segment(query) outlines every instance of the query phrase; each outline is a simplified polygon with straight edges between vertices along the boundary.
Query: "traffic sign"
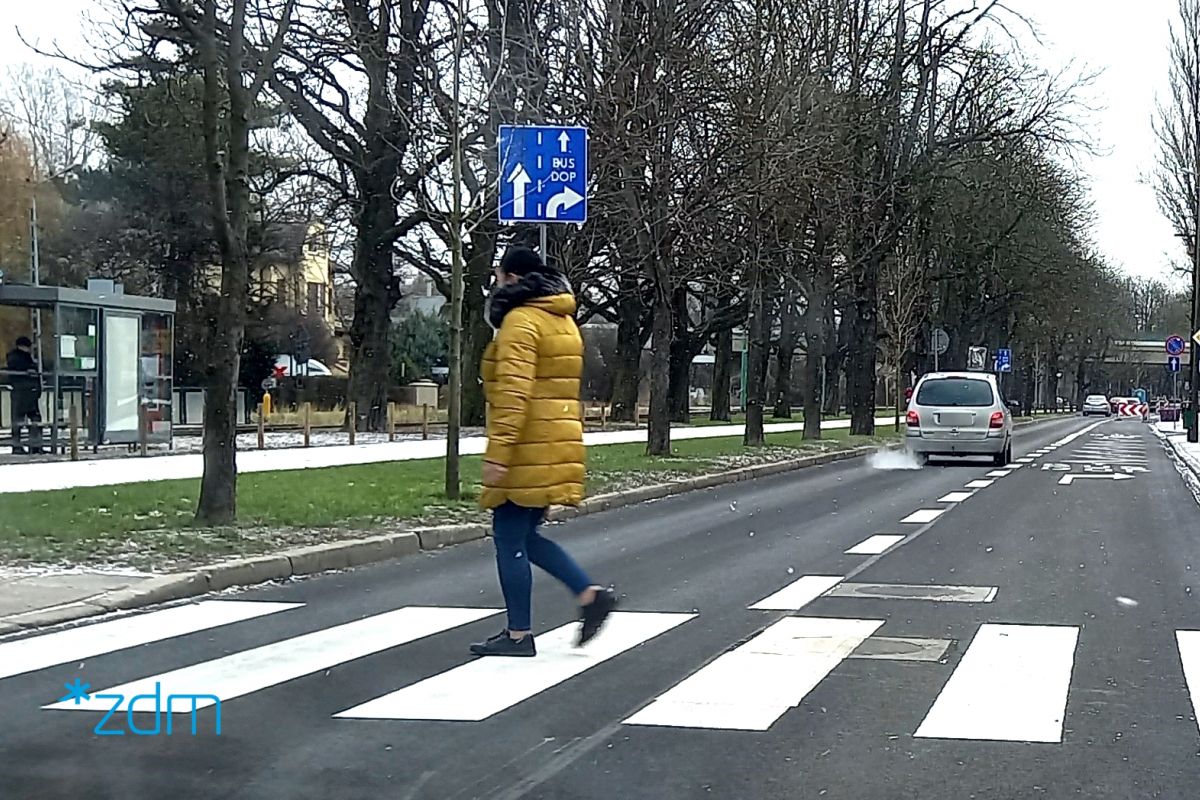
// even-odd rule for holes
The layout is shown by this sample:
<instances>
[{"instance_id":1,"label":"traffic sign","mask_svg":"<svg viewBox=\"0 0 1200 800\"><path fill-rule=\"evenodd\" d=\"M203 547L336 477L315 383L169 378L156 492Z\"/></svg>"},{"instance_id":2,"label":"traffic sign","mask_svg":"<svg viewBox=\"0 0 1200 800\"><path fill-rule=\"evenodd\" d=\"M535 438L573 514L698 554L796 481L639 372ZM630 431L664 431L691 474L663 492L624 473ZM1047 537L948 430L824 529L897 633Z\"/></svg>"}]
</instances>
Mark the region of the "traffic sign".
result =
<instances>
[{"instance_id":1,"label":"traffic sign","mask_svg":"<svg viewBox=\"0 0 1200 800\"><path fill-rule=\"evenodd\" d=\"M1168 356L1167 365L1168 371L1172 373L1176 373L1180 372L1181 366L1181 358L1177 355Z\"/></svg>"},{"instance_id":2,"label":"traffic sign","mask_svg":"<svg viewBox=\"0 0 1200 800\"><path fill-rule=\"evenodd\" d=\"M1165 345L1167 353L1171 356L1178 356L1182 354L1185 348L1185 343L1182 337L1175 335L1171 335L1166 341Z\"/></svg>"},{"instance_id":3,"label":"traffic sign","mask_svg":"<svg viewBox=\"0 0 1200 800\"><path fill-rule=\"evenodd\" d=\"M995 372L1012 372L1011 354L1011 350L1006 348L997 349L995 364Z\"/></svg>"},{"instance_id":4,"label":"traffic sign","mask_svg":"<svg viewBox=\"0 0 1200 800\"><path fill-rule=\"evenodd\" d=\"M1199 345L1200 345L1200 330L1197 330L1192 336L1192 341Z\"/></svg>"},{"instance_id":5,"label":"traffic sign","mask_svg":"<svg viewBox=\"0 0 1200 800\"><path fill-rule=\"evenodd\" d=\"M981 370L985 369L985 364L987 353L987 348L983 347L970 347L968 350L968 370Z\"/></svg>"},{"instance_id":6,"label":"traffic sign","mask_svg":"<svg viewBox=\"0 0 1200 800\"><path fill-rule=\"evenodd\" d=\"M931 333L931 348L932 352L939 356L945 354L949 347L950 341L948 333L943 328L934 328Z\"/></svg>"},{"instance_id":7,"label":"traffic sign","mask_svg":"<svg viewBox=\"0 0 1200 800\"><path fill-rule=\"evenodd\" d=\"M588 165L588 131L582 127L544 126L505 126L500 126L498 143L500 175L499 220L505 223L585 223L587 218Z\"/></svg>"}]
</instances>

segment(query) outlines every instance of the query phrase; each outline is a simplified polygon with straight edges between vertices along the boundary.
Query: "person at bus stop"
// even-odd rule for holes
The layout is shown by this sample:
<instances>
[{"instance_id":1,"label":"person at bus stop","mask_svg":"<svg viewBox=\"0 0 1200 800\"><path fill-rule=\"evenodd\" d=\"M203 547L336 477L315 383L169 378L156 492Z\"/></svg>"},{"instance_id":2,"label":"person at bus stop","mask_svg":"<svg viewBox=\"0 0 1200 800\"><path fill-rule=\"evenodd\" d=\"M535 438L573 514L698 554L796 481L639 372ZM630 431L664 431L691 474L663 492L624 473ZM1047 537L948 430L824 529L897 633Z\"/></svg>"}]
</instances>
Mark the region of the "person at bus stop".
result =
<instances>
[{"instance_id":1,"label":"person at bus stop","mask_svg":"<svg viewBox=\"0 0 1200 800\"><path fill-rule=\"evenodd\" d=\"M37 366L32 356L32 342L28 337L22 336L16 340L14 349L7 354L6 377L11 388L13 432L13 452L18 455L27 453L22 444L22 428L29 428L32 453L41 453L41 417L39 407L41 389Z\"/></svg>"},{"instance_id":2,"label":"person at bus stop","mask_svg":"<svg viewBox=\"0 0 1200 800\"><path fill-rule=\"evenodd\" d=\"M584 344L574 317L577 303L566 276L527 248L510 248L495 271L496 283L486 305L487 322L497 332L485 352L481 369L487 404L487 438L480 505L492 511L494 544L500 584L507 610L507 627L486 641L471 645L471 653L481 656L536 656L531 620L532 564L541 568L566 586L578 601L581 626L577 640L578 647L593 639L618 603L614 591L596 584L564 549L538 531L549 505L576 505L582 500L585 471L582 420L578 409Z\"/></svg>"}]
</instances>

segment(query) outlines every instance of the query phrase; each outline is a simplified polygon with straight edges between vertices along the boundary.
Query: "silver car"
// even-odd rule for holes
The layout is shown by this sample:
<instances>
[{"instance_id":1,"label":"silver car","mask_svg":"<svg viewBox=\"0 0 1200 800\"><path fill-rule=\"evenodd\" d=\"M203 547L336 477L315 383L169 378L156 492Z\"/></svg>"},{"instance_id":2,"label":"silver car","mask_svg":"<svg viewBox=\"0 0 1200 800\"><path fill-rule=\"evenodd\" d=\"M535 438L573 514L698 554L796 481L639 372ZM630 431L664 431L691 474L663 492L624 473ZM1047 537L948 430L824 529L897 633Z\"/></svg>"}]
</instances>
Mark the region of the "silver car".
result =
<instances>
[{"instance_id":1,"label":"silver car","mask_svg":"<svg viewBox=\"0 0 1200 800\"><path fill-rule=\"evenodd\" d=\"M924 464L932 456L990 456L998 467L1012 461L1011 445L1013 425L1011 414L1001 395L995 375L981 372L942 372L925 374L919 381L912 395L907 415L906 449Z\"/></svg>"},{"instance_id":2,"label":"silver car","mask_svg":"<svg viewBox=\"0 0 1200 800\"><path fill-rule=\"evenodd\" d=\"M1112 408L1109 400L1105 395L1093 394L1086 397L1082 406L1082 416L1098 415L1107 417L1112 415Z\"/></svg>"}]
</instances>

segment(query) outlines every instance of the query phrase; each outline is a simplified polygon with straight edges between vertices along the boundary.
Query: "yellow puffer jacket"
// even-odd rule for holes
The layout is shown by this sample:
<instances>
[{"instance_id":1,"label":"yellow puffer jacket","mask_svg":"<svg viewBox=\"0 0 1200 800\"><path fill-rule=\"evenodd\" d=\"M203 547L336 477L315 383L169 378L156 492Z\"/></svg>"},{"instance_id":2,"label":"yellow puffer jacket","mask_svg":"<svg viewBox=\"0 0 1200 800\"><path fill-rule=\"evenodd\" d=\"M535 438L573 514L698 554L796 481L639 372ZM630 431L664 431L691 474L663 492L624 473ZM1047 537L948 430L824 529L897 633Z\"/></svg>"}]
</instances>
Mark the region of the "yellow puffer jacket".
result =
<instances>
[{"instance_id":1,"label":"yellow puffer jacket","mask_svg":"<svg viewBox=\"0 0 1200 800\"><path fill-rule=\"evenodd\" d=\"M530 299L505 314L496 337L486 348L481 369L487 404L487 447L485 459L509 468L501 486L484 487L479 504L487 510L510 502L525 507L538 508L553 505L576 505L584 498L585 454L579 398L583 358L583 340L573 317L577 305L573 294L564 293Z\"/></svg>"}]
</instances>

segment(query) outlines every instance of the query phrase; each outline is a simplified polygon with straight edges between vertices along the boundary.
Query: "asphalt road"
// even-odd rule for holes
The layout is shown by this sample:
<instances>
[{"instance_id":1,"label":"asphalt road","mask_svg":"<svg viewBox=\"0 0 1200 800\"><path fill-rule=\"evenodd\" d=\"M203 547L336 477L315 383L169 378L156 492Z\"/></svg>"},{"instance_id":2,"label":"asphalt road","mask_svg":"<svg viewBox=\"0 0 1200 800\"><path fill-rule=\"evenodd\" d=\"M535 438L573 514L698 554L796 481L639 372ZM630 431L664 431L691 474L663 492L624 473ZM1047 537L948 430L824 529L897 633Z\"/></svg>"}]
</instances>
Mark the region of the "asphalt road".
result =
<instances>
[{"instance_id":1,"label":"asphalt road","mask_svg":"<svg viewBox=\"0 0 1200 800\"><path fill-rule=\"evenodd\" d=\"M553 526L550 530L598 579L616 583L624 612L584 651L569 647L574 612L567 593L543 575L535 579L534 616L540 654L536 659L472 659L466 645L500 629L503 620L490 542L471 543L433 555L241 593L0 644L0 798L302 798L651 800L815 798L958 800L969 798L1191 798L1200 782L1200 734L1184 671L1200 686L1200 587L1200 510L1155 436L1140 422L1070 419L1017 431L1018 469L991 478L986 463L938 465L919 470L881 470L859 460L670 499ZM215 695L221 712L210 704L195 716L176 712L171 734L133 735L125 708L105 719L104 710L155 689L163 694ZM76 678L88 684L89 699L60 701ZM136 713L135 726L153 731L154 713Z\"/></svg>"}]
</instances>

